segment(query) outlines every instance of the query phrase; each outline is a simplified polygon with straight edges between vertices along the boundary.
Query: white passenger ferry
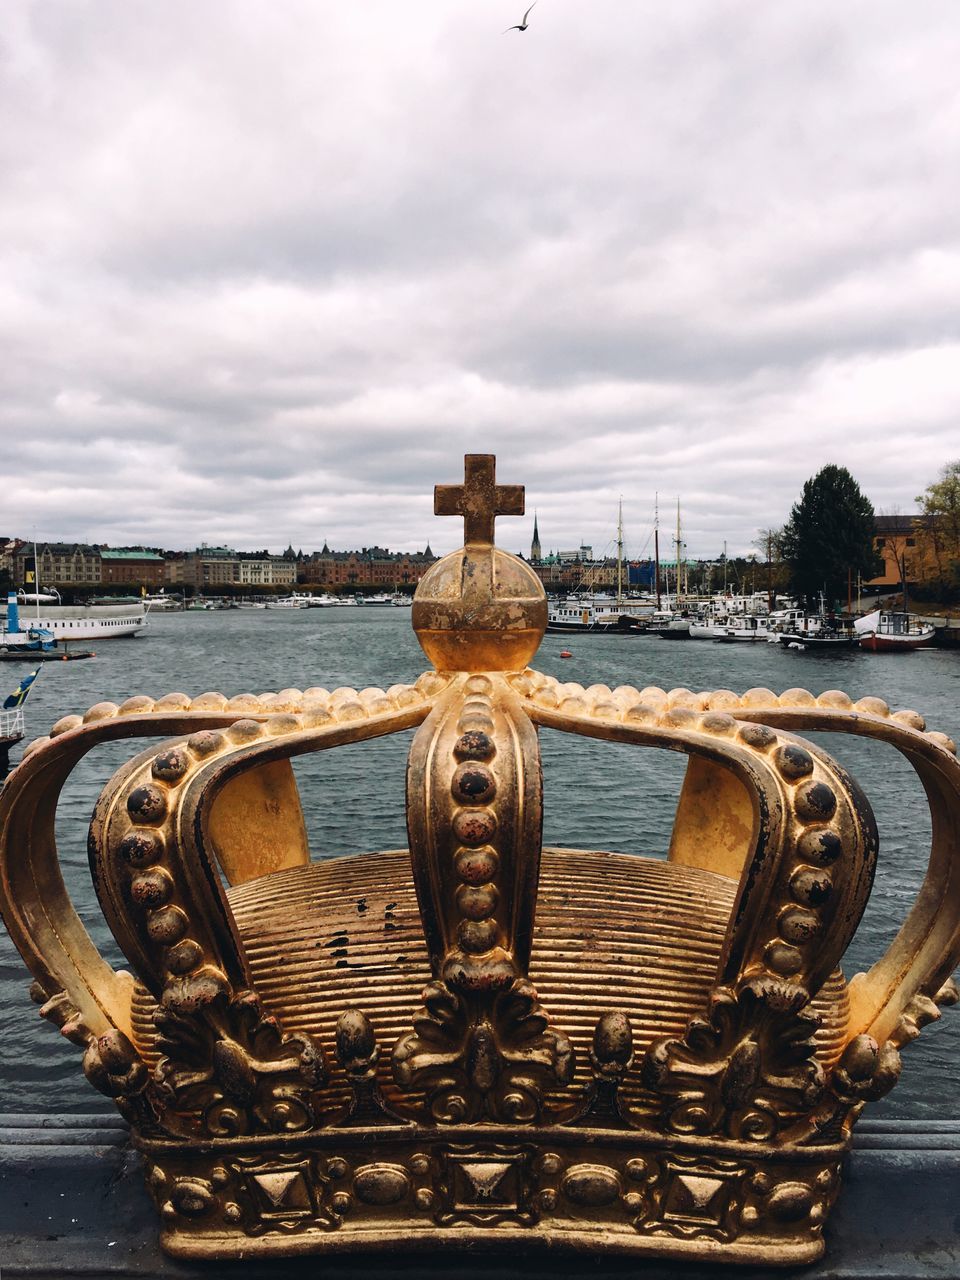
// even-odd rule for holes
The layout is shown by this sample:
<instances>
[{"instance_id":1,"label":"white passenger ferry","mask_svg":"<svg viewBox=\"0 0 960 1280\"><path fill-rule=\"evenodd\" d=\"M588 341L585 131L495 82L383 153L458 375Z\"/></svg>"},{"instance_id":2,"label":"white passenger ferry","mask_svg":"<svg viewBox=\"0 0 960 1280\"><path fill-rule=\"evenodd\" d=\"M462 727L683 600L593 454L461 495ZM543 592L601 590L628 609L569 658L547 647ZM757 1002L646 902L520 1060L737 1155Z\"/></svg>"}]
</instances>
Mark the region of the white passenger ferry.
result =
<instances>
[{"instance_id":1,"label":"white passenger ferry","mask_svg":"<svg viewBox=\"0 0 960 1280\"><path fill-rule=\"evenodd\" d=\"M143 601L112 604L107 603L63 605L56 591L44 591L37 595L20 591L18 595L21 625L44 629L60 642L83 641L96 641L134 636L143 631L147 625L147 610ZM5 617L7 607L0 605Z\"/></svg>"}]
</instances>

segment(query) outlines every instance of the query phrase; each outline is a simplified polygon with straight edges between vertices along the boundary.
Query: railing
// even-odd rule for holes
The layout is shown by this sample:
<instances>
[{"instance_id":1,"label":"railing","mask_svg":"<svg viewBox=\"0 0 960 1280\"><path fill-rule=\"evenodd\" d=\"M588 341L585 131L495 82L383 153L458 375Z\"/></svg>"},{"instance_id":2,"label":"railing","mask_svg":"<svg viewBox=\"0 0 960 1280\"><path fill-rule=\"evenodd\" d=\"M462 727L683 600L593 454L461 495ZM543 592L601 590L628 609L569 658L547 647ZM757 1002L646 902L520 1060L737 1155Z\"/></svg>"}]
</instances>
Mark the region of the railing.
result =
<instances>
[{"instance_id":1,"label":"railing","mask_svg":"<svg viewBox=\"0 0 960 1280\"><path fill-rule=\"evenodd\" d=\"M0 709L0 737L22 737L24 733L24 707L20 707L7 710Z\"/></svg>"}]
</instances>

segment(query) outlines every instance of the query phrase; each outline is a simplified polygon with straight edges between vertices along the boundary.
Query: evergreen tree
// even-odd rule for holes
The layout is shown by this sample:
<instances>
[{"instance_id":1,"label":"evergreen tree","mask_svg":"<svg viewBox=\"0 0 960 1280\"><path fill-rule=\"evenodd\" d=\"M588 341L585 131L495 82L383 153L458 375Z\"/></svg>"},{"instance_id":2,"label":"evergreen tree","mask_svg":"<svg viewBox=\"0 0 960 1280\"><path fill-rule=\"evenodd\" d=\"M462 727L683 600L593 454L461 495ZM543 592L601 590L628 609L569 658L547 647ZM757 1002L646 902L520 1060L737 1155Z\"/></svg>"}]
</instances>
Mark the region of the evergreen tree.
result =
<instances>
[{"instance_id":1,"label":"evergreen tree","mask_svg":"<svg viewBox=\"0 0 960 1280\"><path fill-rule=\"evenodd\" d=\"M791 591L809 606L816 605L822 590L829 608L847 600L848 574L870 578L882 571L882 564L874 549L874 509L847 469L830 464L805 483L800 501L794 505L782 533L781 547L784 560L789 564Z\"/></svg>"}]
</instances>

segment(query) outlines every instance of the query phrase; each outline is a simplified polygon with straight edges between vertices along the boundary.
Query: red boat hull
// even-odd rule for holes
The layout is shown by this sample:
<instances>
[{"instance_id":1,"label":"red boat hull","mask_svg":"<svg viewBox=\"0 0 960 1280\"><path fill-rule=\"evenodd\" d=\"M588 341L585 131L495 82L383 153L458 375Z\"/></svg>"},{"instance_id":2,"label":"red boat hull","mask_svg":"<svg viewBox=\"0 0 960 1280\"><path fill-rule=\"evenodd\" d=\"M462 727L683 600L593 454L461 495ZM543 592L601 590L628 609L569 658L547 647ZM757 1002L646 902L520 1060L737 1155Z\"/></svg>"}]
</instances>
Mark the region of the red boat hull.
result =
<instances>
[{"instance_id":1,"label":"red boat hull","mask_svg":"<svg viewBox=\"0 0 960 1280\"><path fill-rule=\"evenodd\" d=\"M879 635L873 633L860 638L860 647L873 652L904 652L932 646L934 639L934 635L912 637L907 635L902 637Z\"/></svg>"}]
</instances>

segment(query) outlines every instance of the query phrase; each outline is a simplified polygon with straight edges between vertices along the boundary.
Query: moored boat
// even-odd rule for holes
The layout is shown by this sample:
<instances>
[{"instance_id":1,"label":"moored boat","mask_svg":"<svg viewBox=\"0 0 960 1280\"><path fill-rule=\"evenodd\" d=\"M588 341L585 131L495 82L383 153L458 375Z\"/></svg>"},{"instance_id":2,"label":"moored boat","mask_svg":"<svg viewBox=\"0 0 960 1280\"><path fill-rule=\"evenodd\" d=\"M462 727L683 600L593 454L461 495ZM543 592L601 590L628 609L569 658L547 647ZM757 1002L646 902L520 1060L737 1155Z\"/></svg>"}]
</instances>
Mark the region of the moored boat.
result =
<instances>
[{"instance_id":1,"label":"moored boat","mask_svg":"<svg viewBox=\"0 0 960 1280\"><path fill-rule=\"evenodd\" d=\"M617 595L584 596L576 595L551 602L548 611L547 631L554 633L591 633L625 635L640 634L646 632L646 623L655 608L651 601L635 598L624 593L623 523L621 502L618 509L617 542Z\"/></svg>"},{"instance_id":2,"label":"moored boat","mask_svg":"<svg viewBox=\"0 0 960 1280\"><path fill-rule=\"evenodd\" d=\"M873 652L906 652L931 646L935 638L935 629L932 624L923 622L917 615L905 612L875 610L854 622L861 647Z\"/></svg>"},{"instance_id":3,"label":"moored boat","mask_svg":"<svg viewBox=\"0 0 960 1280\"><path fill-rule=\"evenodd\" d=\"M547 631L551 633L568 633L637 634L645 631L645 619L651 612L650 606L632 606L624 601L609 597L599 601L595 599L566 599L555 602L549 606L548 613Z\"/></svg>"},{"instance_id":4,"label":"moored boat","mask_svg":"<svg viewBox=\"0 0 960 1280\"><path fill-rule=\"evenodd\" d=\"M817 651L833 651L852 648L858 644L858 636L851 623L847 620L824 614L806 615L774 636L777 642L789 648Z\"/></svg>"},{"instance_id":5,"label":"moored boat","mask_svg":"<svg viewBox=\"0 0 960 1280\"><path fill-rule=\"evenodd\" d=\"M173 595L167 595L163 587L157 593L143 596L143 601L148 611L181 611L184 603L181 597Z\"/></svg>"},{"instance_id":6,"label":"moored boat","mask_svg":"<svg viewBox=\"0 0 960 1280\"><path fill-rule=\"evenodd\" d=\"M267 602L267 609L299 609L308 607L310 599L310 595L294 592L289 596L275 599Z\"/></svg>"},{"instance_id":7,"label":"moored boat","mask_svg":"<svg viewBox=\"0 0 960 1280\"><path fill-rule=\"evenodd\" d=\"M11 592L7 595L6 613L0 628L0 654L10 661L19 656L29 659L56 648L56 640L52 632L46 628L20 623L20 603L15 593Z\"/></svg>"},{"instance_id":8,"label":"moored boat","mask_svg":"<svg viewBox=\"0 0 960 1280\"><path fill-rule=\"evenodd\" d=\"M732 615L709 618L702 621L691 621L689 629L691 639L707 639L727 643L768 641L773 633L769 626L767 617L749 614L734 614Z\"/></svg>"},{"instance_id":9,"label":"moored boat","mask_svg":"<svg viewBox=\"0 0 960 1280\"><path fill-rule=\"evenodd\" d=\"M85 604L63 605L57 592L30 596L20 592L17 603L20 614L19 624L24 626L24 614L29 615L28 627L46 632L57 642L96 641L135 636L147 626L146 608L142 600L117 604ZM8 599L5 629L9 631L10 608Z\"/></svg>"},{"instance_id":10,"label":"moored boat","mask_svg":"<svg viewBox=\"0 0 960 1280\"><path fill-rule=\"evenodd\" d=\"M691 619L678 612L656 611L644 628L645 634L658 636L665 639L678 640L691 638Z\"/></svg>"}]
</instances>

